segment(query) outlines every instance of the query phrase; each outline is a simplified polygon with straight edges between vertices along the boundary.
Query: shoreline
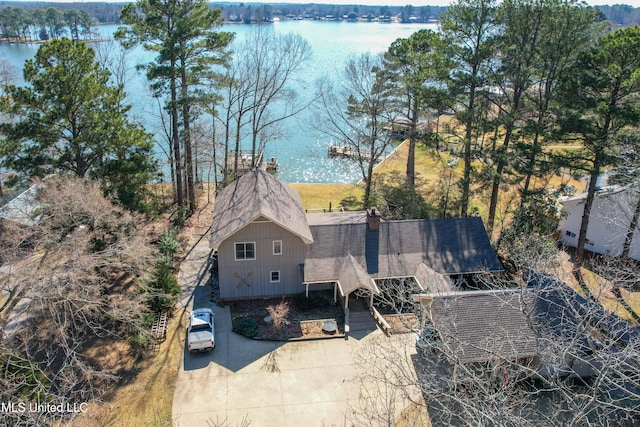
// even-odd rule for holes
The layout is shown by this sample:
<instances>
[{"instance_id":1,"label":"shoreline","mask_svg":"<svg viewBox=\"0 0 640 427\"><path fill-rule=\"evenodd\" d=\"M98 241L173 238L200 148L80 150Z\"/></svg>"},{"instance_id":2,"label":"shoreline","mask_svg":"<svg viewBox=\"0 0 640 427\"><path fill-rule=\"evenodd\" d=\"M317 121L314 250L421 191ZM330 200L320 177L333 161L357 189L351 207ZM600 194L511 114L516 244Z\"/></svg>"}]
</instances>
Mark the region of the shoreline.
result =
<instances>
[{"instance_id":1,"label":"shoreline","mask_svg":"<svg viewBox=\"0 0 640 427\"><path fill-rule=\"evenodd\" d=\"M61 40L54 38L46 40L28 40L4 38L0 38L0 45L23 45L21 44L27 45L42 44L47 43L53 40ZM107 38L101 38L97 39L78 39L73 41L83 42L88 43L98 43L111 41L113 39Z\"/></svg>"}]
</instances>

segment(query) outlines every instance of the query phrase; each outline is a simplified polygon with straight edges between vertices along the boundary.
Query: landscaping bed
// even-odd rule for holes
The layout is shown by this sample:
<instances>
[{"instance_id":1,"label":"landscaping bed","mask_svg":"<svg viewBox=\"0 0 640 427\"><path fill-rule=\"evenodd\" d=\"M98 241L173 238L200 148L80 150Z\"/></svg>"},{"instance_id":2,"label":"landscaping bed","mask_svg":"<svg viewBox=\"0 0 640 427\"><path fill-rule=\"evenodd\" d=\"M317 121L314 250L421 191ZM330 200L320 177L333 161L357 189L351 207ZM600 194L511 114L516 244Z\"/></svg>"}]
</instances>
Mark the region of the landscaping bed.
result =
<instances>
[{"instance_id":1,"label":"landscaping bed","mask_svg":"<svg viewBox=\"0 0 640 427\"><path fill-rule=\"evenodd\" d=\"M244 335L253 339L283 341L328 338L339 336L344 336L344 314L341 307L333 303L333 291L318 291L310 293L309 299L303 294L274 298L229 302L234 332ZM287 312L282 318L281 326L277 327L278 319L270 315L269 306L273 309L280 308L282 313ZM324 332L322 326L325 321L334 321L338 326L338 330L332 333Z\"/></svg>"},{"instance_id":2,"label":"landscaping bed","mask_svg":"<svg viewBox=\"0 0 640 427\"><path fill-rule=\"evenodd\" d=\"M412 313L408 313L404 314L383 314L382 316L385 320L389 324L390 328L388 332L392 334L401 333L406 333L420 329L419 328L419 323L418 319L416 315Z\"/></svg>"}]
</instances>

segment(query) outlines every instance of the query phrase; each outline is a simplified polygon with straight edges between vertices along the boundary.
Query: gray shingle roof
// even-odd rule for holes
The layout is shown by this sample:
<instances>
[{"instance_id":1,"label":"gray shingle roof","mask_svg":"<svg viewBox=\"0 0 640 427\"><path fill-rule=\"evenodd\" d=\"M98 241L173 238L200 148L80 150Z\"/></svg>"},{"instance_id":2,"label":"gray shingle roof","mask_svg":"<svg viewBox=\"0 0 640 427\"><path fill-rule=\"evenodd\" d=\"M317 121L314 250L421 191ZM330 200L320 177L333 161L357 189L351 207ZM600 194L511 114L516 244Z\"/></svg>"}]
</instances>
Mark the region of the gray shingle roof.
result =
<instances>
[{"instance_id":1,"label":"gray shingle roof","mask_svg":"<svg viewBox=\"0 0 640 427\"><path fill-rule=\"evenodd\" d=\"M518 289L508 289L506 290L480 291L461 291L444 294L431 294L433 323L440 335L444 345L448 346L464 362L479 362L500 358L515 359L537 355L536 334L530 326L523 308L530 307L536 297L532 293Z\"/></svg>"},{"instance_id":2,"label":"gray shingle roof","mask_svg":"<svg viewBox=\"0 0 640 427\"><path fill-rule=\"evenodd\" d=\"M262 216L300 237L306 244L314 242L306 219L298 193L293 189L260 169L257 168L246 173L220 192L216 197L210 242L210 247L215 250L225 240L243 227Z\"/></svg>"},{"instance_id":3,"label":"gray shingle roof","mask_svg":"<svg viewBox=\"0 0 640 427\"><path fill-rule=\"evenodd\" d=\"M343 265L338 274L338 281L341 292L344 297L359 288L365 288L370 290L374 294L379 294L380 292L372 278L356 260L350 253L343 261Z\"/></svg>"},{"instance_id":4,"label":"gray shingle roof","mask_svg":"<svg viewBox=\"0 0 640 427\"><path fill-rule=\"evenodd\" d=\"M417 277L421 263L442 274L458 274L503 271L491 246L481 219L477 217L428 220L383 221L378 232L369 231L366 222L347 224L317 225L310 227L313 236L314 244L308 245L304 268L305 283L336 281L337 277L333 277L341 268L344 259L350 253L366 270L374 278L405 277Z\"/></svg>"}]
</instances>

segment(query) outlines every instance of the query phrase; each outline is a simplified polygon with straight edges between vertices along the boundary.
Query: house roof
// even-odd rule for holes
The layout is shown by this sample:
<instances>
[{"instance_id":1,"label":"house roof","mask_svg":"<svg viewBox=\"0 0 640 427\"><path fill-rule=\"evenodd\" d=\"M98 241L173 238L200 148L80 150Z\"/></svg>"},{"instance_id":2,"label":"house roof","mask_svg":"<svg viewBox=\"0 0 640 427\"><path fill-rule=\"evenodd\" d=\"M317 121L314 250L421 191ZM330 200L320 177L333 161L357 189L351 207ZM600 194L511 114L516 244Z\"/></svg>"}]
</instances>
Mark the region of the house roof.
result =
<instances>
[{"instance_id":1,"label":"house roof","mask_svg":"<svg viewBox=\"0 0 640 427\"><path fill-rule=\"evenodd\" d=\"M39 222L40 216L36 214L40 207L36 200L38 185L37 184L31 186L16 197L4 205L0 207L0 218L18 223L27 226L33 226Z\"/></svg>"},{"instance_id":2,"label":"house roof","mask_svg":"<svg viewBox=\"0 0 640 427\"><path fill-rule=\"evenodd\" d=\"M536 293L536 297L534 324L537 329L547 331L559 339L575 340L577 334L584 329L585 320L594 328L614 342L621 342L626 344L633 340L640 340L640 329L633 326L613 313L608 312L603 306L592 300L585 298L557 279L543 273L532 273L526 279L531 291ZM588 347L587 339L583 336L581 340L583 346Z\"/></svg>"},{"instance_id":3,"label":"house roof","mask_svg":"<svg viewBox=\"0 0 640 427\"><path fill-rule=\"evenodd\" d=\"M486 291L462 291L425 295L426 298L431 300L432 320L441 337L443 344L451 349L462 362L479 362L500 358L515 359L537 355L537 344L536 335L529 323L524 308L533 302L534 295L521 289L502 289Z\"/></svg>"},{"instance_id":4,"label":"house roof","mask_svg":"<svg viewBox=\"0 0 640 427\"><path fill-rule=\"evenodd\" d=\"M460 274L503 271L491 246L481 219L476 217L428 220L382 221L379 231L370 231L364 220L358 223L310 226L314 244L308 245L304 266L305 283L314 283L336 281L335 273L340 271L344 258L350 254L374 278L407 277L429 277L421 264L441 274ZM442 281L441 286L449 287Z\"/></svg>"},{"instance_id":5,"label":"house roof","mask_svg":"<svg viewBox=\"0 0 640 427\"><path fill-rule=\"evenodd\" d=\"M306 219L298 193L293 189L260 169L256 168L246 173L221 191L216 197L211 231L210 246L214 250L226 239L259 217L263 217L298 236L307 244L314 242Z\"/></svg>"},{"instance_id":6,"label":"house roof","mask_svg":"<svg viewBox=\"0 0 640 427\"><path fill-rule=\"evenodd\" d=\"M343 261L343 265L338 274L338 282L342 295L346 296L357 289L362 288L368 289L374 294L379 294L380 292L372 278L365 270L355 259L350 253Z\"/></svg>"},{"instance_id":7,"label":"house roof","mask_svg":"<svg viewBox=\"0 0 640 427\"><path fill-rule=\"evenodd\" d=\"M416 300L421 301L430 311L434 329L438 331L444 345L463 362L480 362L498 358L515 359L548 352L545 348L565 342L571 342L574 350L591 351L591 341L600 334L614 342L626 344L640 339L640 330L606 310L599 304L580 296L572 289L556 279L543 273L528 274L525 279L529 285L525 288L475 291L461 291L420 294L413 296ZM537 337L546 338L541 341Z\"/></svg>"},{"instance_id":8,"label":"house roof","mask_svg":"<svg viewBox=\"0 0 640 427\"><path fill-rule=\"evenodd\" d=\"M345 211L343 212L334 212L312 213L307 214L307 221L310 226L317 225L342 224L348 224L366 222L367 211Z\"/></svg>"},{"instance_id":9,"label":"house roof","mask_svg":"<svg viewBox=\"0 0 640 427\"><path fill-rule=\"evenodd\" d=\"M605 197L618 194L627 190L627 187L615 185L608 186L602 187L596 190L595 197ZM586 192L585 192L571 196L561 197L559 200L562 205L569 202L586 200L588 193Z\"/></svg>"}]
</instances>

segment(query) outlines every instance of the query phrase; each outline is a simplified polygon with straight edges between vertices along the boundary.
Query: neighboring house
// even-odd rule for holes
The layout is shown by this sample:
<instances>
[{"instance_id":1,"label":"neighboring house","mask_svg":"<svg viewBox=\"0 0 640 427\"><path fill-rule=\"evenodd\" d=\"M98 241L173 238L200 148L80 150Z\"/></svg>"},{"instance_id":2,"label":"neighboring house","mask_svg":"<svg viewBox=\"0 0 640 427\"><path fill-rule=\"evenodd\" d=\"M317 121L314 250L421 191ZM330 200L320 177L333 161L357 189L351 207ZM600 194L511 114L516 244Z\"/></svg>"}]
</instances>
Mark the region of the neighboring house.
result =
<instances>
[{"instance_id":1,"label":"neighboring house","mask_svg":"<svg viewBox=\"0 0 640 427\"><path fill-rule=\"evenodd\" d=\"M585 249L596 253L614 256L621 255L627 232L639 197L638 192L629 187L611 186L604 186L597 190L591 212L587 231ZM565 245L571 247L577 246L581 222L584 211L584 204L587 197L587 192L577 195L559 199L562 206L562 216L558 226L560 241ZM629 255L632 259L640 260L640 230L636 229L632 239Z\"/></svg>"},{"instance_id":2,"label":"neighboring house","mask_svg":"<svg viewBox=\"0 0 640 427\"><path fill-rule=\"evenodd\" d=\"M0 219L10 221L29 227L33 226L38 223L39 218L37 214L39 207L36 201L36 198L38 187L36 183L21 193L4 205L0 207Z\"/></svg>"},{"instance_id":3,"label":"neighboring house","mask_svg":"<svg viewBox=\"0 0 640 427\"><path fill-rule=\"evenodd\" d=\"M351 212L306 215L296 191L263 171L255 169L240 178L221 191L215 201L210 247L218 252L218 274L221 299L254 298L306 292L310 290L333 289L335 299L339 291L342 304L348 307L350 295L358 289L366 290L372 298L380 292L378 281L385 279L412 280L422 291L452 290L453 280L468 274L503 271L491 246L481 219L476 217L430 220L384 221L374 207L367 212Z\"/></svg>"}]
</instances>

